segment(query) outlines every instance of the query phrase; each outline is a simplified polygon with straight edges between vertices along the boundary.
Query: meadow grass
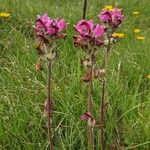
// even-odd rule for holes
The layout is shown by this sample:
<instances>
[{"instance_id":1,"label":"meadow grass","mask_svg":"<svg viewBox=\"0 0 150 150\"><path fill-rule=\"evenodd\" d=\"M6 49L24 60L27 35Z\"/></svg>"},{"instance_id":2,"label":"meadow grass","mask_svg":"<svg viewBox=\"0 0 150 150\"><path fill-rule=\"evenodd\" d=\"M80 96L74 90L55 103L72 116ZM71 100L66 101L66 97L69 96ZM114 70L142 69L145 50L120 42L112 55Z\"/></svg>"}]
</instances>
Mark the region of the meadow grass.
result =
<instances>
[{"instance_id":1,"label":"meadow grass","mask_svg":"<svg viewBox=\"0 0 150 150\"><path fill-rule=\"evenodd\" d=\"M37 60L37 56L34 43L34 39L32 26L37 15L48 12L49 16L65 18L70 24L67 31L68 38L60 43L58 50L58 57L53 65L52 79L52 91L55 108L53 118L53 125L55 132L55 149L60 150L82 150L87 149L86 133L84 127L86 127L86 123L80 121L80 115L86 111L86 85L80 83L80 78L83 74L83 69L80 65L80 59L83 55L81 50L74 48L72 37L74 33L73 26L82 16L82 6L83 2L79 0L0 0L0 11L8 11L12 14L10 18L0 18L0 150L43 150L48 149L47 132L46 120L43 116L43 104L46 98L46 91L47 71L45 67L43 72L36 72L35 67ZM107 116L107 145L115 144L118 139L126 145L126 149L150 150L150 80L146 78L150 71L150 19L149 0L125 0L119 1L108 0L107 2L103 0L88 0L87 19L93 18L98 21L97 16L104 5L109 4L115 5L116 4L120 7L124 8L124 13L127 18L119 31L125 33L125 38L120 40L113 49L109 66L109 76L108 80L109 88L109 102L110 100L109 112ZM98 116L99 100L99 84L96 80L94 83L94 116ZM145 40L142 41L136 40L133 30L138 27L142 30L139 34L145 36ZM141 13L137 16L133 16L132 11L138 11ZM96 139L96 149L99 148L98 136ZM99 131L96 128L95 133ZM98 60L101 61L100 55Z\"/></svg>"}]
</instances>

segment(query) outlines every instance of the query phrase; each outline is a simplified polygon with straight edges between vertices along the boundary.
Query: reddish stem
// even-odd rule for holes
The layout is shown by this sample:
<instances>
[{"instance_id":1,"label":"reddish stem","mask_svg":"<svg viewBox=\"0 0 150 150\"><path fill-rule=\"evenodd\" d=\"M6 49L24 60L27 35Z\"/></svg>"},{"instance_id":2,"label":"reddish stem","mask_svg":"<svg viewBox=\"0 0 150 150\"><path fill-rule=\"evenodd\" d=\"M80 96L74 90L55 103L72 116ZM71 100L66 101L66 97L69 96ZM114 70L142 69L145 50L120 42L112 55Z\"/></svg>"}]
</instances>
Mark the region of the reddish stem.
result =
<instances>
[{"instance_id":1,"label":"reddish stem","mask_svg":"<svg viewBox=\"0 0 150 150\"><path fill-rule=\"evenodd\" d=\"M102 82L102 86L101 101L101 108L100 112L101 112L100 122L102 127L101 130L101 150L104 150L105 148L105 132L104 134L105 130L104 132L105 128L105 114L106 116L105 111L105 100L106 102L105 98L106 86L106 81L104 78Z\"/></svg>"},{"instance_id":2,"label":"reddish stem","mask_svg":"<svg viewBox=\"0 0 150 150\"><path fill-rule=\"evenodd\" d=\"M93 112L93 102L92 98L93 88L93 82L92 78L93 72L94 56L92 55L91 57L92 65L89 70L91 75L90 74L91 78L91 79L88 84L88 111L91 115ZM94 150L94 131L93 127L92 127L88 125L87 124L87 129L88 143L88 150Z\"/></svg>"},{"instance_id":3,"label":"reddish stem","mask_svg":"<svg viewBox=\"0 0 150 150\"><path fill-rule=\"evenodd\" d=\"M47 119L48 123L48 134L49 138L50 150L54 150L52 136L52 127L51 123L52 115L52 107L51 92L51 63L48 59L48 82L47 93L48 107L48 115Z\"/></svg>"},{"instance_id":4,"label":"reddish stem","mask_svg":"<svg viewBox=\"0 0 150 150\"><path fill-rule=\"evenodd\" d=\"M106 139L105 135L106 123L106 118L107 108L106 108L108 92L107 89L108 84L107 86L107 71L108 67L109 55L111 49L110 40L109 38L109 43L105 53L104 60L104 65L105 73L106 73L104 77L102 79L102 84L101 99L100 114L100 126L102 126L101 129L100 133L101 135L100 144L101 142L101 150L105 150L106 148Z\"/></svg>"}]
</instances>

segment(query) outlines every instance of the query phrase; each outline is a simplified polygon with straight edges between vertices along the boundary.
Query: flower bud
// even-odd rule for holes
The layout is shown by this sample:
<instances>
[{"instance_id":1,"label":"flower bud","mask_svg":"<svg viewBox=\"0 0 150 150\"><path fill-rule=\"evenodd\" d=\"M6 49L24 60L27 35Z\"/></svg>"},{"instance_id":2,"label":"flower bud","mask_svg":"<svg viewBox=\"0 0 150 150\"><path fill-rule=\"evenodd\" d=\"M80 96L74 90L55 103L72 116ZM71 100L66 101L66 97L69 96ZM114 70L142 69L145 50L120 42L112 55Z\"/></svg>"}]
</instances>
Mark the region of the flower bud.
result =
<instances>
[{"instance_id":1,"label":"flower bud","mask_svg":"<svg viewBox=\"0 0 150 150\"><path fill-rule=\"evenodd\" d=\"M85 76L81 77L81 80L85 82L87 82L91 81L92 77L92 76L91 72L87 73L86 72Z\"/></svg>"},{"instance_id":2,"label":"flower bud","mask_svg":"<svg viewBox=\"0 0 150 150\"><path fill-rule=\"evenodd\" d=\"M104 45L108 45L109 43L108 37L106 40L105 38Z\"/></svg>"},{"instance_id":3,"label":"flower bud","mask_svg":"<svg viewBox=\"0 0 150 150\"><path fill-rule=\"evenodd\" d=\"M92 127L94 127L96 123L96 122L95 118L90 114L92 113L87 112L81 115L81 120L86 121L87 121L88 125Z\"/></svg>"},{"instance_id":4,"label":"flower bud","mask_svg":"<svg viewBox=\"0 0 150 150\"><path fill-rule=\"evenodd\" d=\"M105 76L105 70L103 69L99 69L95 71L94 74L94 78L100 78L104 76Z\"/></svg>"},{"instance_id":5,"label":"flower bud","mask_svg":"<svg viewBox=\"0 0 150 150\"><path fill-rule=\"evenodd\" d=\"M50 53L46 54L46 58L51 61L53 61L55 59L56 55L56 53L54 52L48 52Z\"/></svg>"},{"instance_id":6,"label":"flower bud","mask_svg":"<svg viewBox=\"0 0 150 150\"><path fill-rule=\"evenodd\" d=\"M43 69L43 65L41 63L37 63L35 67L36 71L42 71Z\"/></svg>"},{"instance_id":7,"label":"flower bud","mask_svg":"<svg viewBox=\"0 0 150 150\"><path fill-rule=\"evenodd\" d=\"M48 101L46 98L44 105L44 117L48 117L47 116L50 111L50 117L52 115L53 107L53 102L54 101L50 100L50 107Z\"/></svg>"},{"instance_id":8,"label":"flower bud","mask_svg":"<svg viewBox=\"0 0 150 150\"><path fill-rule=\"evenodd\" d=\"M87 57L88 58L83 58L81 62L85 67L91 67L92 65L92 60L91 59Z\"/></svg>"}]
</instances>

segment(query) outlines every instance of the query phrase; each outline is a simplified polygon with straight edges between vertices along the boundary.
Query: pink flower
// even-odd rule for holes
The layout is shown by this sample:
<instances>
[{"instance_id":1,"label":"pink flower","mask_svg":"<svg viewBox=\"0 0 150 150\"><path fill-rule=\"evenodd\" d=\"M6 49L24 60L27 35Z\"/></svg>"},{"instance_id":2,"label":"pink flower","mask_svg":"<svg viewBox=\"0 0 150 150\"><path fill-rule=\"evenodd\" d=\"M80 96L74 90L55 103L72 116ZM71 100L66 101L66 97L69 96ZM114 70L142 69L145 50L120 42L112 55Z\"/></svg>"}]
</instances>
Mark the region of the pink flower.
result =
<instances>
[{"instance_id":1,"label":"pink flower","mask_svg":"<svg viewBox=\"0 0 150 150\"><path fill-rule=\"evenodd\" d=\"M47 13L43 14L45 15L39 16L37 18L37 22L39 20L47 27L48 27L52 24L53 20L50 18L49 17Z\"/></svg>"},{"instance_id":2,"label":"pink flower","mask_svg":"<svg viewBox=\"0 0 150 150\"><path fill-rule=\"evenodd\" d=\"M85 113L81 115L81 120L86 121L87 121L89 126L94 126L96 122L96 121L92 115L88 112Z\"/></svg>"},{"instance_id":3,"label":"pink flower","mask_svg":"<svg viewBox=\"0 0 150 150\"><path fill-rule=\"evenodd\" d=\"M120 10L116 8L113 8L115 9L111 12L112 20L112 24L114 27L118 27L122 22L124 18L124 16L122 14L122 10Z\"/></svg>"},{"instance_id":4,"label":"pink flower","mask_svg":"<svg viewBox=\"0 0 150 150\"><path fill-rule=\"evenodd\" d=\"M90 45L94 46L94 45L98 46L102 45L103 37L105 33L105 27L98 24L94 24L92 20L86 21L88 20L82 20L78 22L76 26L74 26L76 31L80 34L79 35L75 35L74 38L74 45L77 47L87 46Z\"/></svg>"},{"instance_id":5,"label":"pink flower","mask_svg":"<svg viewBox=\"0 0 150 150\"><path fill-rule=\"evenodd\" d=\"M112 10L103 10L98 17L99 17L102 22L110 24L113 28L117 28L122 22L124 18L124 16L122 14L122 10L118 9L119 8L115 8Z\"/></svg>"},{"instance_id":6,"label":"pink flower","mask_svg":"<svg viewBox=\"0 0 150 150\"><path fill-rule=\"evenodd\" d=\"M67 25L68 25L65 21L64 19L61 19L56 21L58 29L58 32L60 32L64 30L66 27L67 29Z\"/></svg>"},{"instance_id":7,"label":"pink flower","mask_svg":"<svg viewBox=\"0 0 150 150\"><path fill-rule=\"evenodd\" d=\"M98 17L100 18L102 22L111 22L112 18L111 13L110 11L102 11Z\"/></svg>"},{"instance_id":8,"label":"pink flower","mask_svg":"<svg viewBox=\"0 0 150 150\"><path fill-rule=\"evenodd\" d=\"M81 115L81 120L87 121L89 119L93 119L92 115L88 112L85 112L85 113Z\"/></svg>"},{"instance_id":9,"label":"pink flower","mask_svg":"<svg viewBox=\"0 0 150 150\"><path fill-rule=\"evenodd\" d=\"M47 14L45 12L45 14L41 16L37 16L36 23L35 24L35 28L34 26L35 30L35 31L37 35L41 35L45 34L48 30L48 29L51 25L53 21L53 20L49 18Z\"/></svg>"},{"instance_id":10,"label":"pink flower","mask_svg":"<svg viewBox=\"0 0 150 150\"><path fill-rule=\"evenodd\" d=\"M96 27L93 29L93 36L96 38L102 37L104 35L105 31L105 27L98 24L94 26Z\"/></svg>"},{"instance_id":11,"label":"pink flower","mask_svg":"<svg viewBox=\"0 0 150 150\"><path fill-rule=\"evenodd\" d=\"M59 28L57 26L53 25L51 25L51 26L47 28L46 36L47 35L54 35L58 33Z\"/></svg>"},{"instance_id":12,"label":"pink flower","mask_svg":"<svg viewBox=\"0 0 150 150\"><path fill-rule=\"evenodd\" d=\"M67 29L67 25L68 25L65 21L64 19L54 19L52 23L49 27L48 30L49 30L48 33L51 34L56 34L63 31L66 27Z\"/></svg>"},{"instance_id":13,"label":"pink flower","mask_svg":"<svg viewBox=\"0 0 150 150\"><path fill-rule=\"evenodd\" d=\"M64 19L53 19L48 16L48 14L45 14L41 16L38 16L36 20L35 27L34 27L36 35L40 36L38 35L44 36L44 37L49 35L50 36L57 35L57 37L61 37L63 36L59 35L61 31L62 32L67 26L67 24Z\"/></svg>"},{"instance_id":14,"label":"pink flower","mask_svg":"<svg viewBox=\"0 0 150 150\"><path fill-rule=\"evenodd\" d=\"M87 35L89 35L91 32L94 24L92 20L86 21L87 20L82 20L78 22L76 26L74 26L76 31L80 34L84 36Z\"/></svg>"}]
</instances>

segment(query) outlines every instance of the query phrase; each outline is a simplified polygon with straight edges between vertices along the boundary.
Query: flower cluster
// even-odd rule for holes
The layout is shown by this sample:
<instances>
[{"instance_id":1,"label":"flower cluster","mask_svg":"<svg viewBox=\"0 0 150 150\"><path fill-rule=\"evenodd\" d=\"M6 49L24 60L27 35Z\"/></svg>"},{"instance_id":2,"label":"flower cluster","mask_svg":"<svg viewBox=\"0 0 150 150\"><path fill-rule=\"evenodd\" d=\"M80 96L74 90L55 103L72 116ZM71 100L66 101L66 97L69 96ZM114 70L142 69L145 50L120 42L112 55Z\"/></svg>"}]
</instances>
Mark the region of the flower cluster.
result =
<instances>
[{"instance_id":1,"label":"flower cluster","mask_svg":"<svg viewBox=\"0 0 150 150\"><path fill-rule=\"evenodd\" d=\"M93 20L88 20L90 21L84 20L82 20L78 22L74 27L76 31L79 35L75 35L74 38L74 43L76 47L81 47L86 48L86 46L99 46L103 44L103 37L105 33L105 27L101 25L97 24L94 24Z\"/></svg>"},{"instance_id":2,"label":"flower cluster","mask_svg":"<svg viewBox=\"0 0 150 150\"><path fill-rule=\"evenodd\" d=\"M36 35L39 36L45 36L43 37L48 36L63 37L61 32L65 29L66 29L67 25L67 24L64 19L53 19L48 16L48 14L43 14L45 15L39 16L37 17L36 22L34 27Z\"/></svg>"},{"instance_id":3,"label":"flower cluster","mask_svg":"<svg viewBox=\"0 0 150 150\"><path fill-rule=\"evenodd\" d=\"M66 23L64 19L54 19L49 17L48 14L45 13L45 14L41 16L37 16L37 18L34 26L34 30L36 37L36 44L37 42L36 49L39 56L40 54L39 60L38 58L38 63L36 65L36 70L38 71L43 69L43 61L45 61L45 58L51 61L55 59L56 54L55 50L57 46L58 39L64 39L66 36L66 34L62 33L67 27L68 24Z\"/></svg>"},{"instance_id":4,"label":"flower cluster","mask_svg":"<svg viewBox=\"0 0 150 150\"><path fill-rule=\"evenodd\" d=\"M143 31L139 28L136 28L133 30L135 34L135 38L138 40L142 41L146 39L145 38L142 34L141 36L141 31ZM139 11L135 11L134 10L133 15L138 16L140 14Z\"/></svg>"},{"instance_id":5,"label":"flower cluster","mask_svg":"<svg viewBox=\"0 0 150 150\"><path fill-rule=\"evenodd\" d=\"M85 55L81 62L84 67L85 74L81 77L81 81L89 83L89 88L92 88L92 80L94 79L98 79L103 82L105 82L105 71L106 73L104 66L98 68L96 63L98 50L102 47L104 48L104 65L107 61L106 60L106 56L108 56L111 50L111 49L114 44L116 40L114 39L119 38L123 38L125 35L122 33L117 33L116 31L123 21L124 17L122 13L122 10L117 8L113 8L112 6L108 6L103 9L102 10L98 16L100 20L100 23L94 23L93 20L80 20L74 27L75 30L78 34L73 37L74 39L74 45L78 48L82 48L85 53ZM81 120L83 120L87 121L88 125L89 126L94 127L96 122L96 121L92 115L92 106L88 105L88 112L84 113L81 117ZM92 92L88 90L88 96L89 94L88 100L88 104L92 103Z\"/></svg>"},{"instance_id":6,"label":"flower cluster","mask_svg":"<svg viewBox=\"0 0 150 150\"><path fill-rule=\"evenodd\" d=\"M100 20L104 23L109 25L109 26L113 28L117 28L123 21L124 20L124 16L122 14L122 10L117 8L113 8L115 9L109 9L105 10L107 9L102 10L102 11L99 16Z\"/></svg>"},{"instance_id":7,"label":"flower cluster","mask_svg":"<svg viewBox=\"0 0 150 150\"><path fill-rule=\"evenodd\" d=\"M101 23L103 23L102 25L100 24L96 24L92 21L94 20L81 20L74 26L75 30L75 31L79 34L74 36L74 44L75 46L83 49L87 52L89 52L88 49L90 49L92 45L92 47L99 47L104 44L107 37L105 36L107 35L111 36L116 30L123 21L124 19L124 17L122 13L122 9L114 8L111 6L104 8L100 14L98 16L100 20ZM113 38L117 38L121 36L112 36Z\"/></svg>"}]
</instances>

